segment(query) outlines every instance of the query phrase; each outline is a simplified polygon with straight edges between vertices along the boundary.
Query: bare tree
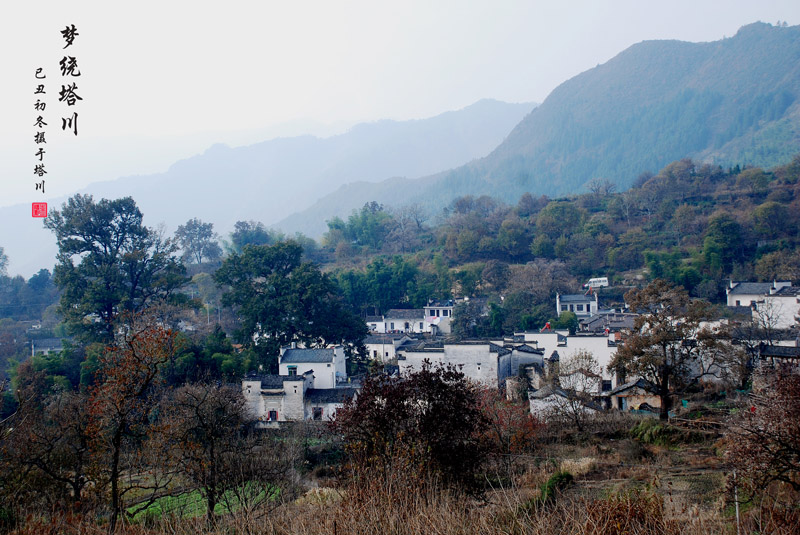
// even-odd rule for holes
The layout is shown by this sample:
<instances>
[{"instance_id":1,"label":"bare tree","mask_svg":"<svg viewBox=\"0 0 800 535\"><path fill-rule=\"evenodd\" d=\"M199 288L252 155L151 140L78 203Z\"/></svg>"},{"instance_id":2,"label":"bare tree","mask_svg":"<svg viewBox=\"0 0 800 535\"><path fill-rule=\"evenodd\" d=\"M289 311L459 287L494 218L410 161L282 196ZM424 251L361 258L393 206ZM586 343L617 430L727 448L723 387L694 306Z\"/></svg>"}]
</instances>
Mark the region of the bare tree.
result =
<instances>
[{"instance_id":1,"label":"bare tree","mask_svg":"<svg viewBox=\"0 0 800 535\"><path fill-rule=\"evenodd\" d=\"M586 183L586 188L597 197L605 197L613 193L616 189L616 184L605 178L595 178Z\"/></svg>"},{"instance_id":2,"label":"bare tree","mask_svg":"<svg viewBox=\"0 0 800 535\"><path fill-rule=\"evenodd\" d=\"M729 429L730 446L727 455L742 472L745 485L754 493L764 492L770 483L776 481L788 485L796 492L800 491L800 375L783 370L765 372L762 388L752 394L748 409L741 411Z\"/></svg>"},{"instance_id":3,"label":"bare tree","mask_svg":"<svg viewBox=\"0 0 800 535\"><path fill-rule=\"evenodd\" d=\"M248 410L240 389L233 386L200 383L183 386L164 399L163 437L170 453L169 464L202 492L206 500L208 523L214 524L216 504L227 503L229 510L233 508L235 499L237 507L250 506L254 501L262 502L287 489L292 466L289 440L270 448L267 440L253 434L254 417Z\"/></svg>"},{"instance_id":4,"label":"bare tree","mask_svg":"<svg viewBox=\"0 0 800 535\"><path fill-rule=\"evenodd\" d=\"M601 367L590 351L580 349L558 363L557 383L568 397L556 397L555 410L556 415L574 424L579 431L583 430L591 410L588 406L592 402L594 397L599 395L602 386Z\"/></svg>"},{"instance_id":5,"label":"bare tree","mask_svg":"<svg viewBox=\"0 0 800 535\"><path fill-rule=\"evenodd\" d=\"M160 369L174 354L176 343L176 333L161 326L146 314L131 314L126 317L115 344L102 355L95 387L91 389L87 411L89 415L89 432L92 436L92 449L94 453L94 472L98 483L110 484L111 514L109 533L115 532L119 517L125 509L124 504L126 495L135 489L140 494L146 491L150 502L155 500L159 492L168 485L170 475L152 471L148 477L140 477L140 473L148 468L153 459L149 455L152 451L140 446L148 443L154 420L153 411L159 399Z\"/></svg>"}]
</instances>

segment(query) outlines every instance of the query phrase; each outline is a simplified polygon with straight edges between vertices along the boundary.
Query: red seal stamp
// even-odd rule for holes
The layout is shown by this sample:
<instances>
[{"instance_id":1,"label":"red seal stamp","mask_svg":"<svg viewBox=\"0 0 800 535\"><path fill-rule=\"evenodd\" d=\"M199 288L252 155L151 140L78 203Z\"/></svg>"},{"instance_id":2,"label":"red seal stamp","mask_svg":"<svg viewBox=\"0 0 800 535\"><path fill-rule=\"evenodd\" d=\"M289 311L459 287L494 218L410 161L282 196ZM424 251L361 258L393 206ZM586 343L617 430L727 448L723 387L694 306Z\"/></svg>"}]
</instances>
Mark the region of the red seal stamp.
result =
<instances>
[{"instance_id":1,"label":"red seal stamp","mask_svg":"<svg viewBox=\"0 0 800 535\"><path fill-rule=\"evenodd\" d=\"M32 217L37 218L35 217L43 218L47 217L47 203L43 202L32 202Z\"/></svg>"}]
</instances>

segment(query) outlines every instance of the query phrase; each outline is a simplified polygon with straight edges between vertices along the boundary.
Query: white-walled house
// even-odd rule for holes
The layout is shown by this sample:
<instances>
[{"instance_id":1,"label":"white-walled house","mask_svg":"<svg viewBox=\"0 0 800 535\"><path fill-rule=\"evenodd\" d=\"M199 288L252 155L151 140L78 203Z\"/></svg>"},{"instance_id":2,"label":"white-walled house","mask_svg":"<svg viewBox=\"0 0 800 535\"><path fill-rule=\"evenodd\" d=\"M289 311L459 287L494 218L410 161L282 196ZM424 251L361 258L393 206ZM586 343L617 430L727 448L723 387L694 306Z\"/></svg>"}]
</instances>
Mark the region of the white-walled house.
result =
<instances>
[{"instance_id":1,"label":"white-walled house","mask_svg":"<svg viewBox=\"0 0 800 535\"><path fill-rule=\"evenodd\" d=\"M307 348L285 347L280 349L279 364L279 374L283 376L294 376L303 375L310 371L313 372L315 388L335 388L337 384L347 380L346 365L346 358L343 347L338 345L330 348Z\"/></svg>"},{"instance_id":2,"label":"white-walled house","mask_svg":"<svg viewBox=\"0 0 800 535\"><path fill-rule=\"evenodd\" d=\"M434 332L438 334L449 334L452 332L451 327L451 323L454 307L454 303L451 299L447 301L433 301L424 307L425 328L425 332Z\"/></svg>"},{"instance_id":3,"label":"white-walled house","mask_svg":"<svg viewBox=\"0 0 800 535\"><path fill-rule=\"evenodd\" d=\"M620 338L620 333L598 334L582 334L570 335L565 331L553 331L549 329L543 332L529 331L521 333L515 333L515 339L520 339L530 346L543 350L544 356L550 356L554 351L558 353L562 363L580 351L590 352L601 368L601 385L603 390L609 390L617 385L616 375L608 371L608 366L616 353L618 342Z\"/></svg>"},{"instance_id":4,"label":"white-walled house","mask_svg":"<svg viewBox=\"0 0 800 535\"><path fill-rule=\"evenodd\" d=\"M246 377L242 382L242 390L248 410L258 419L258 427L275 427L281 422L309 420L332 420L336 411L357 394L357 389L352 387L328 388L314 388L315 384L314 374L309 371L299 375L263 375Z\"/></svg>"},{"instance_id":5,"label":"white-walled house","mask_svg":"<svg viewBox=\"0 0 800 535\"><path fill-rule=\"evenodd\" d=\"M798 316L800 316L800 287L790 286L782 286L779 288L772 288L767 295L762 296L760 300L756 301L753 313L754 319L762 323L768 322L773 329L788 329L796 325Z\"/></svg>"},{"instance_id":6,"label":"white-walled house","mask_svg":"<svg viewBox=\"0 0 800 535\"><path fill-rule=\"evenodd\" d=\"M365 321L369 330L374 333L386 333L387 331L385 322L383 316L366 316Z\"/></svg>"},{"instance_id":7,"label":"white-walled house","mask_svg":"<svg viewBox=\"0 0 800 535\"><path fill-rule=\"evenodd\" d=\"M391 309L384 314L384 320L385 332L421 333L425 332L429 332L430 326L429 323L426 331L425 313L423 309Z\"/></svg>"},{"instance_id":8,"label":"white-walled house","mask_svg":"<svg viewBox=\"0 0 800 535\"><path fill-rule=\"evenodd\" d=\"M591 294L556 294L556 314L559 315L563 312L567 311L575 313L578 319L587 319L597 313L599 309L598 293L592 291Z\"/></svg>"},{"instance_id":9,"label":"white-walled house","mask_svg":"<svg viewBox=\"0 0 800 535\"><path fill-rule=\"evenodd\" d=\"M511 367L511 350L485 340L478 341L466 341L455 343L430 344L412 349L399 350L398 363L401 378L421 369L428 360L434 367L438 365L444 366L451 365L455 366L469 379L495 388L503 386L507 377L512 374Z\"/></svg>"},{"instance_id":10,"label":"white-walled house","mask_svg":"<svg viewBox=\"0 0 800 535\"><path fill-rule=\"evenodd\" d=\"M396 357L397 348L409 342L413 342L415 340L406 334L398 333L378 333L368 335L364 340L364 344L368 355L371 359L385 363L393 361Z\"/></svg>"},{"instance_id":11,"label":"white-walled house","mask_svg":"<svg viewBox=\"0 0 800 535\"><path fill-rule=\"evenodd\" d=\"M790 281L758 282L738 282L730 281L728 288L726 290L728 306L753 306L767 295L784 287L792 286Z\"/></svg>"}]
</instances>

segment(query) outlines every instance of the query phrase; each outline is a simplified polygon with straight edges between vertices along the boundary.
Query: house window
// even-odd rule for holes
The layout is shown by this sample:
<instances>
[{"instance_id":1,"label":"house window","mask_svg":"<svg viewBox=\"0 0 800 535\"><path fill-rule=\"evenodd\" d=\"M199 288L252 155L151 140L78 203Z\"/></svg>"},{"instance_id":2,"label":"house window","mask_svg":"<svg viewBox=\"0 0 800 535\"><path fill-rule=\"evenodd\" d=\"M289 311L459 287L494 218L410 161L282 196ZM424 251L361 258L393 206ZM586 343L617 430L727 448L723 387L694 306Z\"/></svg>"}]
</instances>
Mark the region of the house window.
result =
<instances>
[{"instance_id":1,"label":"house window","mask_svg":"<svg viewBox=\"0 0 800 535\"><path fill-rule=\"evenodd\" d=\"M268 420L271 421L277 421L278 419L278 415L277 411L273 410L270 410L268 413Z\"/></svg>"},{"instance_id":2,"label":"house window","mask_svg":"<svg viewBox=\"0 0 800 535\"><path fill-rule=\"evenodd\" d=\"M419 329L422 330L423 328L423 324L421 321L419 324Z\"/></svg>"},{"instance_id":3,"label":"house window","mask_svg":"<svg viewBox=\"0 0 800 535\"><path fill-rule=\"evenodd\" d=\"M288 375L291 376L297 376L297 366L289 366L288 369Z\"/></svg>"},{"instance_id":4,"label":"house window","mask_svg":"<svg viewBox=\"0 0 800 535\"><path fill-rule=\"evenodd\" d=\"M574 311L573 304L572 306L570 303L569 308L570 311Z\"/></svg>"},{"instance_id":5,"label":"house window","mask_svg":"<svg viewBox=\"0 0 800 535\"><path fill-rule=\"evenodd\" d=\"M395 329L395 325L394 322L391 322L390 325L390 330L394 330Z\"/></svg>"},{"instance_id":6,"label":"house window","mask_svg":"<svg viewBox=\"0 0 800 535\"><path fill-rule=\"evenodd\" d=\"M430 317L434 317L435 315L435 311L434 309L430 309L429 311L429 315Z\"/></svg>"},{"instance_id":7,"label":"house window","mask_svg":"<svg viewBox=\"0 0 800 535\"><path fill-rule=\"evenodd\" d=\"M376 330L377 328L377 324L373 323L374 324L370 324L371 331L372 330Z\"/></svg>"},{"instance_id":8,"label":"house window","mask_svg":"<svg viewBox=\"0 0 800 535\"><path fill-rule=\"evenodd\" d=\"M442 310L442 315L443 317L447 317L449 314L449 310L448 310L444 309L446 310Z\"/></svg>"},{"instance_id":9,"label":"house window","mask_svg":"<svg viewBox=\"0 0 800 535\"><path fill-rule=\"evenodd\" d=\"M409 328L409 323L407 322L405 322L404 326L405 330L408 330Z\"/></svg>"},{"instance_id":10,"label":"house window","mask_svg":"<svg viewBox=\"0 0 800 535\"><path fill-rule=\"evenodd\" d=\"M567 305L561 305L561 311L567 311L568 309Z\"/></svg>"},{"instance_id":11,"label":"house window","mask_svg":"<svg viewBox=\"0 0 800 535\"><path fill-rule=\"evenodd\" d=\"M736 306L741 306L741 302L740 300L736 300L735 303Z\"/></svg>"},{"instance_id":12,"label":"house window","mask_svg":"<svg viewBox=\"0 0 800 535\"><path fill-rule=\"evenodd\" d=\"M313 420L317 421L322 420L323 410L321 407L313 407L312 410L312 416Z\"/></svg>"},{"instance_id":13,"label":"house window","mask_svg":"<svg viewBox=\"0 0 800 535\"><path fill-rule=\"evenodd\" d=\"M602 391L604 392L612 390L612 381L610 380L602 380Z\"/></svg>"},{"instance_id":14,"label":"house window","mask_svg":"<svg viewBox=\"0 0 800 535\"><path fill-rule=\"evenodd\" d=\"M373 350L373 358L377 358L377 350Z\"/></svg>"},{"instance_id":15,"label":"house window","mask_svg":"<svg viewBox=\"0 0 800 535\"><path fill-rule=\"evenodd\" d=\"M580 304L576 305L577 312L578 311L583 311L583 305L581 304Z\"/></svg>"}]
</instances>

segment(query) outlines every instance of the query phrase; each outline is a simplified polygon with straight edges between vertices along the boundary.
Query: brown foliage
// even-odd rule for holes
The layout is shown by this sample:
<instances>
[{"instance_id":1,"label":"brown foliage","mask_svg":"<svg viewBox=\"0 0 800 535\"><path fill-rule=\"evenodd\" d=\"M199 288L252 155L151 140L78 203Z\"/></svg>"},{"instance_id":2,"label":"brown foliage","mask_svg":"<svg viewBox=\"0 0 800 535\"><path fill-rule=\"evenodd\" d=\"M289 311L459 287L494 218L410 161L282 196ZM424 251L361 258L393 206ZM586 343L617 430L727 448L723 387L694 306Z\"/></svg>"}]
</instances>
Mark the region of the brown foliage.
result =
<instances>
[{"instance_id":1,"label":"brown foliage","mask_svg":"<svg viewBox=\"0 0 800 535\"><path fill-rule=\"evenodd\" d=\"M795 492L800 492L800 375L783 369L763 375L757 383L762 383L763 387L753 394L750 407L743 411L728 433L730 444L727 455L740 472L745 487L755 494L760 494L767 489L771 482L778 482L789 486Z\"/></svg>"}]
</instances>

